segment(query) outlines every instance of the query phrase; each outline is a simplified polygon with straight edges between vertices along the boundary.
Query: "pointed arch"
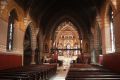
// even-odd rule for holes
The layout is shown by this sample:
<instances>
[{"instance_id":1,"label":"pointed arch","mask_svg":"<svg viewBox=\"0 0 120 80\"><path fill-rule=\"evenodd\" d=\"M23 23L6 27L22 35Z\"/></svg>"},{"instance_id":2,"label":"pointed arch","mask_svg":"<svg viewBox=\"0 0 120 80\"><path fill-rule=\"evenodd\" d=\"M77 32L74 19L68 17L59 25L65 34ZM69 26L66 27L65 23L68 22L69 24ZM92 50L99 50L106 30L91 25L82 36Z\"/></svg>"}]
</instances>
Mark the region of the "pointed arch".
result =
<instances>
[{"instance_id":1,"label":"pointed arch","mask_svg":"<svg viewBox=\"0 0 120 80\"><path fill-rule=\"evenodd\" d=\"M74 28L78 33L81 40L83 37L83 28L81 27L80 26L77 20L75 19L74 18L74 17L66 15L63 16L62 16L51 26L53 27L51 31L49 32L53 33L49 35L55 35L54 34L55 32L58 28L59 24L63 22L68 21L72 22L73 26L74 24ZM51 39L55 39L53 38L55 37L51 36Z\"/></svg>"},{"instance_id":2,"label":"pointed arch","mask_svg":"<svg viewBox=\"0 0 120 80\"><path fill-rule=\"evenodd\" d=\"M24 66L25 65L29 65L31 61L31 56L32 52L31 45L31 36L32 38L31 33L31 28L30 24L29 24L25 32L23 45L24 51L23 58L24 56L23 61Z\"/></svg>"},{"instance_id":3,"label":"pointed arch","mask_svg":"<svg viewBox=\"0 0 120 80\"><path fill-rule=\"evenodd\" d=\"M59 43L59 39L61 38L62 39L71 39L75 38L76 40L77 41L73 44L71 46L73 47L75 43L78 42L80 42L79 39L79 35L76 29L75 30L75 25L70 21L64 21L59 24L57 30L56 28L55 41L56 42L60 44L62 43ZM67 45L68 42L66 42L66 45ZM80 45L80 44L79 43L79 45ZM62 44L62 45L63 45L63 44ZM65 46L65 45L64 45L64 46Z\"/></svg>"}]
</instances>

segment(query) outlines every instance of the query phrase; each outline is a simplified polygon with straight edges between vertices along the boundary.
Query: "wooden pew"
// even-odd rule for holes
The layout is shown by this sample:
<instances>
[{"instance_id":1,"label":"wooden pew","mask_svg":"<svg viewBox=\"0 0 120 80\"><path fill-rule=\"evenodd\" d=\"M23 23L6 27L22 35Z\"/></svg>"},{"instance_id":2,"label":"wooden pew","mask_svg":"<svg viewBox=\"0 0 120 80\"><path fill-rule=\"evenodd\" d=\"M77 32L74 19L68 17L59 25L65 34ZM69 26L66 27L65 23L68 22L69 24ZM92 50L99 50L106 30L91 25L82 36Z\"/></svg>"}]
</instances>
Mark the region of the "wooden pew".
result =
<instances>
[{"instance_id":1,"label":"wooden pew","mask_svg":"<svg viewBox=\"0 0 120 80\"><path fill-rule=\"evenodd\" d=\"M52 64L50 65L34 65L21 67L10 69L8 69L0 71L0 79L10 79L15 80L13 79L18 80L46 80L50 77L52 77L56 72L56 68L57 70L56 65L57 64Z\"/></svg>"},{"instance_id":2,"label":"wooden pew","mask_svg":"<svg viewBox=\"0 0 120 80\"><path fill-rule=\"evenodd\" d=\"M2 78L6 79L7 78L21 80L19 79L23 80L25 79L32 80L33 80L37 78L37 75L41 74L41 71L39 71L34 69L30 69L24 68L26 69L22 68L19 68L15 69L7 70L0 72L0 78Z\"/></svg>"},{"instance_id":3,"label":"wooden pew","mask_svg":"<svg viewBox=\"0 0 120 80\"><path fill-rule=\"evenodd\" d=\"M92 65L78 64L79 65L75 64L73 65L71 65L69 71L68 72L65 80L107 80L105 79L110 80L120 80L120 74L111 72L109 70L105 69L101 68L103 67Z\"/></svg>"},{"instance_id":4,"label":"wooden pew","mask_svg":"<svg viewBox=\"0 0 120 80\"><path fill-rule=\"evenodd\" d=\"M90 78L86 77L88 78L68 78L64 80L120 80L120 78Z\"/></svg>"}]
</instances>

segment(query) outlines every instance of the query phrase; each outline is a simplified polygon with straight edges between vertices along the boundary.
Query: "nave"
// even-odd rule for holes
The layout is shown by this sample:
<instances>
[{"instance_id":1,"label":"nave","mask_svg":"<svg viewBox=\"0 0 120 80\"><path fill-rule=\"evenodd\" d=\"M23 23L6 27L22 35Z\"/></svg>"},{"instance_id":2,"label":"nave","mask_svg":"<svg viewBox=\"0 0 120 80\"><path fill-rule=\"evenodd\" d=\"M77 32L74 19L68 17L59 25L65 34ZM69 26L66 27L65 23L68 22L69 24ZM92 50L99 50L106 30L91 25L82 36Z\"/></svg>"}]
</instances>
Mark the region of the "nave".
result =
<instances>
[{"instance_id":1,"label":"nave","mask_svg":"<svg viewBox=\"0 0 120 80\"><path fill-rule=\"evenodd\" d=\"M0 0L0 76L1 80L49 80L47 79L54 80L62 79L67 80L79 80L83 79L87 80L91 79L92 80L102 80L109 79L113 80L115 79L119 80L120 68L120 33L119 35L120 29L120 0ZM61 66L62 67L58 67L58 65Z\"/></svg>"}]
</instances>

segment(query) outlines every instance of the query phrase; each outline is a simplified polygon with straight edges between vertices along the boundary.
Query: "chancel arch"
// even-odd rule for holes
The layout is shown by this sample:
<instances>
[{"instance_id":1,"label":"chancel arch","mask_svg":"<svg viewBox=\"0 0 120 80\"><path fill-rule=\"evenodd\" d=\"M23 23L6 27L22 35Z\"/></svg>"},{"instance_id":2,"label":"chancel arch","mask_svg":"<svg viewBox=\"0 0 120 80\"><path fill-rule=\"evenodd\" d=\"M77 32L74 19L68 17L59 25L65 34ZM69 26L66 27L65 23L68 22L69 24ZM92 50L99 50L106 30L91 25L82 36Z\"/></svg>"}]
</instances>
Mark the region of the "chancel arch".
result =
<instances>
[{"instance_id":1,"label":"chancel arch","mask_svg":"<svg viewBox=\"0 0 120 80\"><path fill-rule=\"evenodd\" d=\"M56 52L57 50L58 56L58 60L62 60L64 62L68 61L67 63L63 63L64 65L68 65L66 64L70 65L70 63L72 60L76 60L77 56L81 54L80 50L81 48L81 41L80 37L83 37L81 36L80 35L77 29L76 30L76 26L72 23L73 22L68 19L64 20L57 25L56 27L57 27L55 31L54 35L52 35L54 39L52 39L53 41L51 42L54 42L50 44L52 44L51 49L52 51L50 52Z\"/></svg>"},{"instance_id":2,"label":"chancel arch","mask_svg":"<svg viewBox=\"0 0 120 80\"><path fill-rule=\"evenodd\" d=\"M53 28L49 31L52 32L50 34L50 38L52 41L51 40L52 44L51 42L52 45L55 40L55 37L58 33L58 35L60 34L55 31L62 29L63 29L63 30L67 28L65 27L60 27L60 23L61 24L68 21L69 22L73 25L75 26L71 27L70 28L71 29L77 30L76 31L79 37L79 40L82 40L84 36L83 35L85 32L83 28L82 26L81 28L81 23L80 25L76 18L72 16L68 16L67 14L67 16L65 15L57 18L59 19L56 21L54 21L54 23L52 22L50 23L53 23L53 25L49 25ZM49 34L48 33L48 35L49 35ZM69 28L68 28L68 29L69 29Z\"/></svg>"}]
</instances>

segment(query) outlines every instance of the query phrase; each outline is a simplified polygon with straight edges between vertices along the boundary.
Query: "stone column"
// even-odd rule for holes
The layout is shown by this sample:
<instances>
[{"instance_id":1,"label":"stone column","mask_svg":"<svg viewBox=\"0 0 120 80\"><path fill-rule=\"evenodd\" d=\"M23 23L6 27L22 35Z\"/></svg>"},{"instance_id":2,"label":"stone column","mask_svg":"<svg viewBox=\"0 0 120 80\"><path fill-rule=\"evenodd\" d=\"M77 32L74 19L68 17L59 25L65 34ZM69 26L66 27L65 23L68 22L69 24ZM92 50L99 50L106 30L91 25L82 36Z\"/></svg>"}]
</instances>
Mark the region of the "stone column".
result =
<instances>
[{"instance_id":1,"label":"stone column","mask_svg":"<svg viewBox=\"0 0 120 80\"><path fill-rule=\"evenodd\" d=\"M98 24L98 26L96 26L97 30L97 36L96 40L97 38L96 45L96 50L95 48L97 55L97 61L95 62L99 63L100 61L100 56L104 54L106 54L106 31L105 33L106 29L104 25L104 24L107 25L104 21L105 21L104 18L104 17L97 16L96 20ZM99 32L101 33L98 33Z\"/></svg>"},{"instance_id":2,"label":"stone column","mask_svg":"<svg viewBox=\"0 0 120 80\"><path fill-rule=\"evenodd\" d=\"M40 47L39 45L40 50L40 54L39 59L40 57L40 63L43 56L44 56L43 53L43 41L41 37L40 42Z\"/></svg>"},{"instance_id":3,"label":"stone column","mask_svg":"<svg viewBox=\"0 0 120 80\"><path fill-rule=\"evenodd\" d=\"M31 64L35 64L35 50L33 48L32 53L31 60Z\"/></svg>"},{"instance_id":4,"label":"stone column","mask_svg":"<svg viewBox=\"0 0 120 80\"><path fill-rule=\"evenodd\" d=\"M99 25L97 24L96 23L95 28L94 41L94 49L93 53L94 51L95 63L97 63L99 59L99 50L100 42L99 35L100 33L98 31Z\"/></svg>"},{"instance_id":5,"label":"stone column","mask_svg":"<svg viewBox=\"0 0 120 80\"><path fill-rule=\"evenodd\" d=\"M32 51L31 64L35 64L35 55L36 43L36 38L35 34L32 34L32 38L31 43Z\"/></svg>"},{"instance_id":6,"label":"stone column","mask_svg":"<svg viewBox=\"0 0 120 80\"><path fill-rule=\"evenodd\" d=\"M31 25L31 26L31 45L32 51L31 64L35 64L35 55L36 43L37 45L36 41L37 43L37 38L38 30L40 30L32 26L34 25Z\"/></svg>"},{"instance_id":7,"label":"stone column","mask_svg":"<svg viewBox=\"0 0 120 80\"><path fill-rule=\"evenodd\" d=\"M94 37L92 35L90 38L90 46L91 58L91 63L94 64L96 63L95 53L94 44Z\"/></svg>"},{"instance_id":8,"label":"stone column","mask_svg":"<svg viewBox=\"0 0 120 80\"><path fill-rule=\"evenodd\" d=\"M39 30L38 34L39 36L39 57L38 55L39 59L39 65L41 62L41 60L43 56L43 38L42 31Z\"/></svg>"}]
</instances>

